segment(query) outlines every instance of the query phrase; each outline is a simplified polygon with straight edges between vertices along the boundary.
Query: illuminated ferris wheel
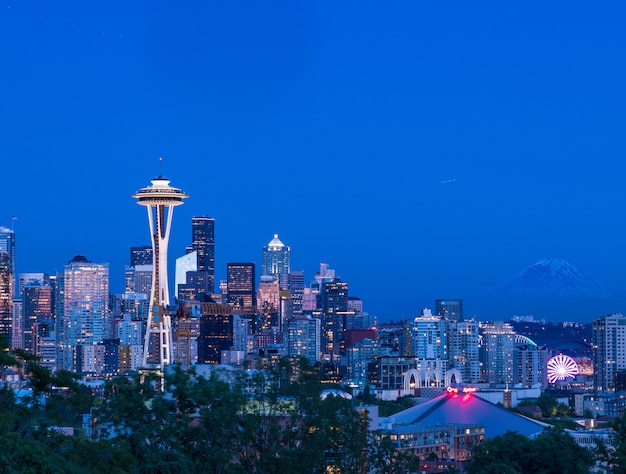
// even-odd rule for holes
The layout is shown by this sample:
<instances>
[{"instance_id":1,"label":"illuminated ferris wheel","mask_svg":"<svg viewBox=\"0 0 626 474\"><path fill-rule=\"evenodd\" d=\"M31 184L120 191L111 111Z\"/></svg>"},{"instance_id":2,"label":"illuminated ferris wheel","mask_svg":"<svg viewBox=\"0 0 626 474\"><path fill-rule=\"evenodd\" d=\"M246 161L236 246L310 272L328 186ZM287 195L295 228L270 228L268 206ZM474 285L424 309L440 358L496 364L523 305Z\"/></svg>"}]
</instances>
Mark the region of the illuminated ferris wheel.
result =
<instances>
[{"instance_id":1,"label":"illuminated ferris wheel","mask_svg":"<svg viewBox=\"0 0 626 474\"><path fill-rule=\"evenodd\" d=\"M562 354L558 354L550 359L547 364L547 377L549 383L555 383L566 379L567 378L574 378L579 373L578 366L574 360L570 357Z\"/></svg>"}]
</instances>

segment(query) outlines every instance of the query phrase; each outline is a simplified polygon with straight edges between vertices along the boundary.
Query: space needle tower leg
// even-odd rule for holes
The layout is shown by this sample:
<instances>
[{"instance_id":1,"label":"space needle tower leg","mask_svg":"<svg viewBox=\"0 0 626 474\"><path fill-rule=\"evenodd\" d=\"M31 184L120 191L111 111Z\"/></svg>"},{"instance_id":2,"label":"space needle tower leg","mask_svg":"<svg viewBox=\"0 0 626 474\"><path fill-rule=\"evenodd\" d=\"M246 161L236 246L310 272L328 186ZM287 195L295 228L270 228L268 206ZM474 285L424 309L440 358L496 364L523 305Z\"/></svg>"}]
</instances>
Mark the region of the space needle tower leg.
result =
<instances>
[{"instance_id":1,"label":"space needle tower leg","mask_svg":"<svg viewBox=\"0 0 626 474\"><path fill-rule=\"evenodd\" d=\"M162 372L164 366L170 364L172 360L172 347L171 320L167 310L169 303L169 292L167 272L167 252L174 207L183 204L183 199L188 197L179 189L171 187L168 179L161 176L151 181L152 185L148 187L140 189L133 197L138 199L138 204L146 207L152 242L153 258L152 282L149 311L144 342L143 361L143 367L147 369L156 369Z\"/></svg>"}]
</instances>

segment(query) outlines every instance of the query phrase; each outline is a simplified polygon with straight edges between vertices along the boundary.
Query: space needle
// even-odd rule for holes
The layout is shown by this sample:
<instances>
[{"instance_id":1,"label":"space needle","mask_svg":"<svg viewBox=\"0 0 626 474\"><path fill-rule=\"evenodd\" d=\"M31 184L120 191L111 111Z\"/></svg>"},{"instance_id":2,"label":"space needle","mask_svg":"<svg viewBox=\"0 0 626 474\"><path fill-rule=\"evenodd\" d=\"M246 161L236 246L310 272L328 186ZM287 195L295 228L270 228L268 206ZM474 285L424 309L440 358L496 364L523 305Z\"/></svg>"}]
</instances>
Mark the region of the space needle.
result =
<instances>
[{"instance_id":1,"label":"space needle","mask_svg":"<svg viewBox=\"0 0 626 474\"><path fill-rule=\"evenodd\" d=\"M150 298L150 305L144 342L143 363L144 368L158 369L162 371L164 366L170 364L172 360L171 331L171 319L167 312L167 308L169 304L169 294L167 264L168 247L174 207L182 205L184 199L189 197L180 189L172 187L169 180L162 175L153 179L150 186L140 189L132 197L138 199L138 204L147 207L149 225L151 234L153 257L152 284Z\"/></svg>"}]
</instances>

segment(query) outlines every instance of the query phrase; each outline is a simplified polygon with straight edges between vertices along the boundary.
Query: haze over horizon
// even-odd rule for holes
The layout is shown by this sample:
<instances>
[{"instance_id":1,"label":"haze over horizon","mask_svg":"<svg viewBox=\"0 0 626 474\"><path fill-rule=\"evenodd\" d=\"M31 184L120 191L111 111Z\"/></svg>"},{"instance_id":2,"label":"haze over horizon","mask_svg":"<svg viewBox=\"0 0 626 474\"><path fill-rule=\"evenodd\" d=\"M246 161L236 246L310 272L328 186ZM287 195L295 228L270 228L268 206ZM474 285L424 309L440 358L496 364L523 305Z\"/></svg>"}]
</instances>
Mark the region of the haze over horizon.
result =
<instances>
[{"instance_id":1,"label":"haze over horizon","mask_svg":"<svg viewBox=\"0 0 626 474\"><path fill-rule=\"evenodd\" d=\"M15 220L18 272L56 272L79 252L95 262L110 262L111 291L121 293L129 246L150 244L145 212L129 197L159 173L158 157L163 156L163 174L191 197L174 214L169 261L183 254L191 238L191 216L208 215L216 218L216 280L224 278L227 261L260 261L261 249L276 232L291 249L293 270L304 270L307 282L324 261L350 286L350 294L364 299L364 310L385 320L414 317L439 298L464 298L466 314L482 319L509 318L515 310L477 297L544 257L563 259L612 288L619 296L567 308L550 300L534 312L537 318L572 314L572 319L586 322L610 312L626 312L622 271L626 264L623 246L625 195L622 190L626 93L624 5L575 2L504 4L496 2L400 2L391 6L372 2L319 2L303 5L238 3L189 5L65 2L61 4L0 0L0 58L6 69L0 80L2 103L0 146L5 202L0 213L0 225L10 227Z\"/></svg>"}]
</instances>

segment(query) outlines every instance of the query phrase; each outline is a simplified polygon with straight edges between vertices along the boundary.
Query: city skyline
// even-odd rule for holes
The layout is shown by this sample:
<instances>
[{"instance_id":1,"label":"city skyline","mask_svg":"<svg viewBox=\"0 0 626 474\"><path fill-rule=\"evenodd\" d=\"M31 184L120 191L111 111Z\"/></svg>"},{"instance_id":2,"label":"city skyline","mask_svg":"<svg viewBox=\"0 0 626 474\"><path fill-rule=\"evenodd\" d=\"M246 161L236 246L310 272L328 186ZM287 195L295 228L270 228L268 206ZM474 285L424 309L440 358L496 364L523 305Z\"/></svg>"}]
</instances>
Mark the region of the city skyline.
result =
<instances>
[{"instance_id":1,"label":"city skyline","mask_svg":"<svg viewBox=\"0 0 626 474\"><path fill-rule=\"evenodd\" d=\"M276 233L291 250L291 267L312 280L320 262L328 263L364 303L364 310L385 319L412 318L436 299L464 299L466 316L490 317L470 299L543 258L563 258L623 294L622 268L626 265L621 236L624 226L619 216L626 203L621 186L626 69L621 58L626 35L621 25L624 5L587 6L581 2L516 6L485 3L418 4L405 2L392 6L355 2L291 6L251 5L158 6L151 9L114 4L89 7L74 1L61 5L0 2L0 38L11 46L0 53L8 72L0 79L5 113L0 116L5 198L0 225L15 226L17 272L58 271L78 253L95 262L109 262L112 292L122 292L129 247L147 245L144 213L127 197L160 173L158 157L164 157L162 173L192 196L174 219L170 247L170 267L191 243L191 217L208 215L215 218L215 282L225 279L227 262L255 261L260 270L261 249ZM609 312L626 312L625 302L588 309L576 318L590 321ZM392 278L394 288L381 290L381 281Z\"/></svg>"}]
</instances>

